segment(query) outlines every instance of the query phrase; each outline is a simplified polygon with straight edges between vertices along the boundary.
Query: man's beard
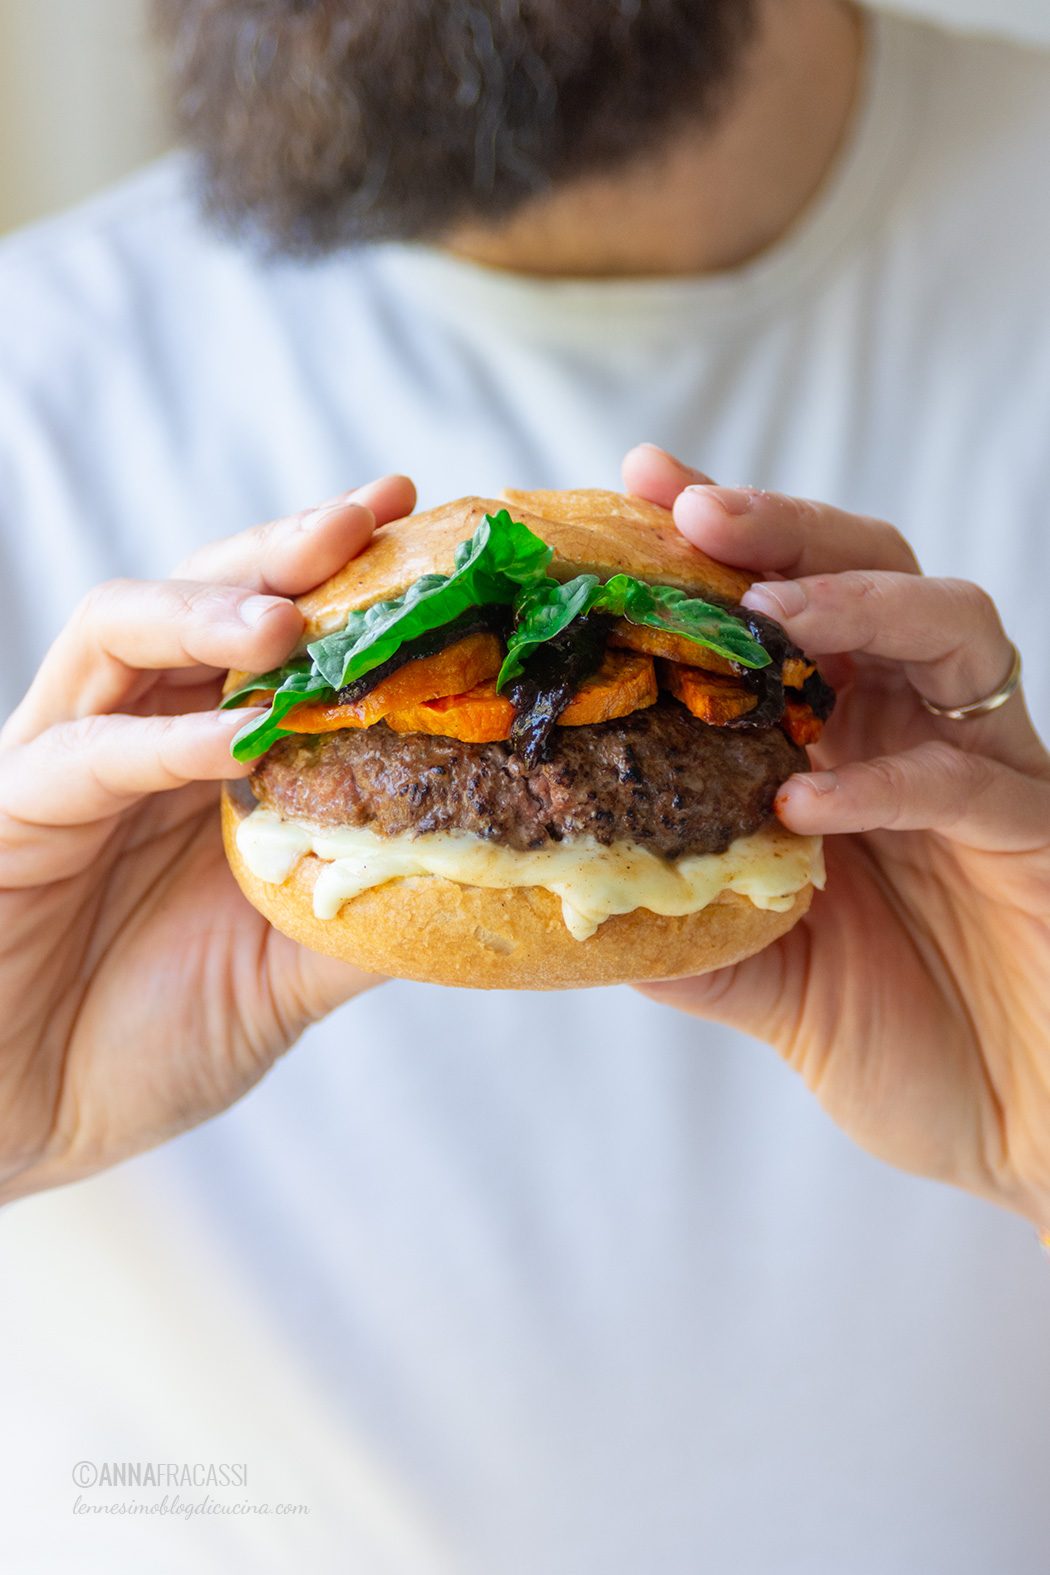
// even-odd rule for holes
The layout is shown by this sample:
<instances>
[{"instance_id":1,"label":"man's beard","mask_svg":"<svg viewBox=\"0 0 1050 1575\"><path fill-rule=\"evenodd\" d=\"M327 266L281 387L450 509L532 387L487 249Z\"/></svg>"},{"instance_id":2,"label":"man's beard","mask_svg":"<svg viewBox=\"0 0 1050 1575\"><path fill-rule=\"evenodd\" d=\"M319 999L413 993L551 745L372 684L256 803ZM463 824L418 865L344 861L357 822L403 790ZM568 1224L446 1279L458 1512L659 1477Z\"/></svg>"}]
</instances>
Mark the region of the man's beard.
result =
<instances>
[{"instance_id":1,"label":"man's beard","mask_svg":"<svg viewBox=\"0 0 1050 1575\"><path fill-rule=\"evenodd\" d=\"M157 0L161 30L170 52L178 124L184 140L200 153L207 209L231 231L287 253L312 254L374 240L439 238L463 224L495 223L551 187L621 168L659 149L682 125L708 123L719 113L754 25L756 0Z\"/></svg>"}]
</instances>

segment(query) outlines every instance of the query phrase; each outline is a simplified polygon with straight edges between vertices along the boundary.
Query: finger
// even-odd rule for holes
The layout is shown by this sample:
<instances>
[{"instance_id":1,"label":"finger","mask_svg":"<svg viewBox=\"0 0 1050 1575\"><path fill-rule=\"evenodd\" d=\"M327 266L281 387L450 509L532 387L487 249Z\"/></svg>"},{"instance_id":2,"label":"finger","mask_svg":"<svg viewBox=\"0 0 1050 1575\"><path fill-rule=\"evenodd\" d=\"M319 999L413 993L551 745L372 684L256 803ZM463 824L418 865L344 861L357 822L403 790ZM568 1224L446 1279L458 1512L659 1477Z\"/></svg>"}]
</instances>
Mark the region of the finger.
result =
<instances>
[{"instance_id":1,"label":"finger","mask_svg":"<svg viewBox=\"0 0 1050 1575\"><path fill-rule=\"evenodd\" d=\"M693 484L712 484L710 479L704 472L687 466L663 449L652 443L642 443L630 450L622 462L622 474L626 491L670 510L681 491Z\"/></svg>"},{"instance_id":2,"label":"finger","mask_svg":"<svg viewBox=\"0 0 1050 1575\"><path fill-rule=\"evenodd\" d=\"M270 972L272 996L282 1002L282 1019L302 1029L321 1019L347 1000L385 981L383 976L369 973L349 963L312 951L272 928L267 934L267 961Z\"/></svg>"},{"instance_id":3,"label":"finger","mask_svg":"<svg viewBox=\"0 0 1050 1575\"><path fill-rule=\"evenodd\" d=\"M912 548L897 530L881 520L848 513L820 503L760 491L712 486L688 486L674 504L675 523L687 539L720 562L752 570L795 576L861 567L915 574L920 570Z\"/></svg>"},{"instance_id":4,"label":"finger","mask_svg":"<svg viewBox=\"0 0 1050 1575\"><path fill-rule=\"evenodd\" d=\"M25 742L58 722L114 710L138 693L143 672L187 668L203 679L205 669L241 668L262 673L282 662L294 647L303 629L303 617L291 602L238 587L190 581L141 582L116 579L91 590L46 655L27 694L3 730L4 742Z\"/></svg>"},{"instance_id":5,"label":"finger","mask_svg":"<svg viewBox=\"0 0 1050 1575\"><path fill-rule=\"evenodd\" d=\"M962 580L928 578L917 575L859 570L752 586L743 599L745 605L776 618L791 638L815 658L831 652L850 652L902 663L905 676L919 694L937 704L950 707L964 706L996 691L1011 670L1013 651L992 598L978 586ZM1030 765L1042 748L1018 693L996 712L964 722L944 723L965 747L984 749L1020 765Z\"/></svg>"},{"instance_id":6,"label":"finger","mask_svg":"<svg viewBox=\"0 0 1050 1575\"><path fill-rule=\"evenodd\" d=\"M878 830L931 830L974 849L999 852L1033 852L1050 844L1050 783L1025 776L1000 763L963 751L942 740L931 740L901 754L845 765L833 771L794 776L780 789L774 808L787 828L804 835L864 832Z\"/></svg>"},{"instance_id":7,"label":"finger","mask_svg":"<svg viewBox=\"0 0 1050 1575\"><path fill-rule=\"evenodd\" d=\"M272 594L296 597L333 575L366 546L377 524L382 525L413 511L417 493L409 477L391 474L322 505L203 546L184 560L173 573L179 578L238 584Z\"/></svg>"},{"instance_id":8,"label":"finger","mask_svg":"<svg viewBox=\"0 0 1050 1575\"><path fill-rule=\"evenodd\" d=\"M232 712L211 711L166 717L94 716L61 724L42 733L25 746L0 752L0 816L38 837L40 828L80 826L117 815L147 795L169 791L193 782L229 779L249 775L251 764L235 762L228 752L234 735L242 725L264 713L255 707Z\"/></svg>"},{"instance_id":9,"label":"finger","mask_svg":"<svg viewBox=\"0 0 1050 1575\"><path fill-rule=\"evenodd\" d=\"M807 922L804 918L792 931L761 952L737 964L697 976L637 985L639 992L654 1001L702 1019L716 1021L772 1043L780 1038L783 1025L797 1020L799 1004L793 981L806 976L805 952L808 946Z\"/></svg>"}]
</instances>

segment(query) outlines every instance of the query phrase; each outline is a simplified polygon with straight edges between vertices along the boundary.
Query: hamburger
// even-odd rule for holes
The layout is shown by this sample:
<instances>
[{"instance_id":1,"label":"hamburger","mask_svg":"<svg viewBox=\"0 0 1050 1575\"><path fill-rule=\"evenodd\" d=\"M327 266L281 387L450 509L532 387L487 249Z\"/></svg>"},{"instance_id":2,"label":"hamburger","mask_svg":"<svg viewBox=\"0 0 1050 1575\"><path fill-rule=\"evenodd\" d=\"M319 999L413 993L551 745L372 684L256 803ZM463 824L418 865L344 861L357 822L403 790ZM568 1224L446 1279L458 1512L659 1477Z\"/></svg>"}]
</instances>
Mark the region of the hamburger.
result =
<instances>
[{"instance_id":1,"label":"hamburger","mask_svg":"<svg viewBox=\"0 0 1050 1575\"><path fill-rule=\"evenodd\" d=\"M234 757L253 762L251 776L224 784L221 815L227 857L243 892L275 927L307 946L379 973L442 984L488 988L548 989L683 977L737 962L773 942L801 919L824 878L820 839L792 835L771 814L776 791L788 776L807 767L805 745L816 740L835 700L816 668L774 622L739 606L750 578L709 558L681 538L668 511L638 498L592 491L506 492L501 500L468 497L381 527L365 551L297 603L306 620L302 644L281 669L264 675L230 673L222 704L266 705L233 739Z\"/></svg>"}]
</instances>

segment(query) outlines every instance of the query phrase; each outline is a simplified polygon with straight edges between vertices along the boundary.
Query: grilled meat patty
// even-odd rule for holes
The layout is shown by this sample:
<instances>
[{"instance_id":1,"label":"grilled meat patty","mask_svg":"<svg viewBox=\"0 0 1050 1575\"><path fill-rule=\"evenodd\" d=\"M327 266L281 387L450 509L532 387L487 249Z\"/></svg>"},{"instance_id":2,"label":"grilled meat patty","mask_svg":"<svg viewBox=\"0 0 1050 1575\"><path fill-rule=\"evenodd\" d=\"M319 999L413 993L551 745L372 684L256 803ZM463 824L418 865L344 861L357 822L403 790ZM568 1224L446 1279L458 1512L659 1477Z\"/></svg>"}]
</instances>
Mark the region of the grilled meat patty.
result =
<instances>
[{"instance_id":1,"label":"grilled meat patty","mask_svg":"<svg viewBox=\"0 0 1050 1575\"><path fill-rule=\"evenodd\" d=\"M530 768L506 743L469 744L438 736L395 733L381 723L365 729L284 738L261 759L250 780L256 799L286 816L325 825L367 826L381 835L446 831L468 832L519 850L539 849L566 838L592 836L604 845L630 840L666 857L723 852L736 838L756 831L768 817L777 788L793 772L806 769L806 755L778 727L745 732L703 724L667 695L653 706L601 725L554 729L548 758Z\"/></svg>"}]
</instances>

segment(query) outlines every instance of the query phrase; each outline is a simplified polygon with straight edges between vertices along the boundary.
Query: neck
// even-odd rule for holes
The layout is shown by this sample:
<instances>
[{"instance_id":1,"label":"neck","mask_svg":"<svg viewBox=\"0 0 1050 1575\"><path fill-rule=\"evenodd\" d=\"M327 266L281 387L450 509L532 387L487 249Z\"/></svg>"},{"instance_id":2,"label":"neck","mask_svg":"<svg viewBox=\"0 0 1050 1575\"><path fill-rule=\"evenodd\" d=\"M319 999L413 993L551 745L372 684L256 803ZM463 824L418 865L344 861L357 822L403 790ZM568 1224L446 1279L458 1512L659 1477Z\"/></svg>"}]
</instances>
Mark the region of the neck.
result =
<instances>
[{"instance_id":1,"label":"neck","mask_svg":"<svg viewBox=\"0 0 1050 1575\"><path fill-rule=\"evenodd\" d=\"M722 115L714 125L679 130L662 150L619 172L561 188L527 204L501 225L460 227L445 243L450 251L489 266L538 275L599 277L695 275L737 267L761 253L784 235L814 197L836 160L849 126L860 79L864 36L861 12L841 0L762 0L761 21Z\"/></svg>"}]
</instances>

